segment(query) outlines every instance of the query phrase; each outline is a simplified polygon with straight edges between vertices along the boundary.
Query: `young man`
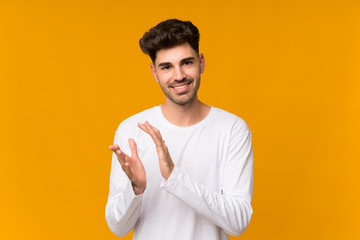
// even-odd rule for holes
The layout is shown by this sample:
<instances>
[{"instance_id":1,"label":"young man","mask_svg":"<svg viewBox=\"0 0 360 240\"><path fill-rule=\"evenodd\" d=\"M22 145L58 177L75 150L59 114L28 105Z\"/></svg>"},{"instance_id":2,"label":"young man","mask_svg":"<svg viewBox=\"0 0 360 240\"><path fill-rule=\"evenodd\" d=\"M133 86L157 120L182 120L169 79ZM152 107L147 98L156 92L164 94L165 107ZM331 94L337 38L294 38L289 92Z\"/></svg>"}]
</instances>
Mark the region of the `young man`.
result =
<instances>
[{"instance_id":1,"label":"young man","mask_svg":"<svg viewBox=\"0 0 360 240\"><path fill-rule=\"evenodd\" d=\"M111 230L118 236L124 236L134 227L133 239L156 240L163 239L180 240L195 239L218 240L229 239L228 234L239 236L248 226L252 213L251 207L253 180L252 173L253 161L251 139L251 132L246 124L241 118L220 109L206 105L198 100L197 94L200 84L200 75L204 72L205 62L203 54L199 54L199 31L191 22L172 19L160 23L146 33L140 40L140 48L152 58L151 71L165 95L165 103L132 116L121 123L115 134L114 144L109 147L113 152L110 180L110 189L106 211L106 220Z\"/></svg>"}]
</instances>

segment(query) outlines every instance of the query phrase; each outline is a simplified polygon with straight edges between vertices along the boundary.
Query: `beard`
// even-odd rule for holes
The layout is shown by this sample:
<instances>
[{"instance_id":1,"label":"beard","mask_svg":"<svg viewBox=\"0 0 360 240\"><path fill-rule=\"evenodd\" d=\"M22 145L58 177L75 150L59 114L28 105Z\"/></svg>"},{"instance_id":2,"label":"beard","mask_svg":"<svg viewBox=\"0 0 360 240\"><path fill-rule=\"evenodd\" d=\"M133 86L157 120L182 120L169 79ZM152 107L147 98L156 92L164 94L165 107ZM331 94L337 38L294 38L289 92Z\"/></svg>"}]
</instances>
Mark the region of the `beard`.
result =
<instances>
[{"instance_id":1,"label":"beard","mask_svg":"<svg viewBox=\"0 0 360 240\"><path fill-rule=\"evenodd\" d=\"M192 102L195 98L197 95L198 90L200 85L200 76L195 80L191 78L184 78L183 80L179 81L175 81L166 85L162 85L159 83L162 90L168 99L169 99L174 103L180 105L185 105ZM177 93L172 90L173 87L177 84L183 84L181 83L186 83L190 85L188 90L185 92L181 93Z\"/></svg>"}]
</instances>

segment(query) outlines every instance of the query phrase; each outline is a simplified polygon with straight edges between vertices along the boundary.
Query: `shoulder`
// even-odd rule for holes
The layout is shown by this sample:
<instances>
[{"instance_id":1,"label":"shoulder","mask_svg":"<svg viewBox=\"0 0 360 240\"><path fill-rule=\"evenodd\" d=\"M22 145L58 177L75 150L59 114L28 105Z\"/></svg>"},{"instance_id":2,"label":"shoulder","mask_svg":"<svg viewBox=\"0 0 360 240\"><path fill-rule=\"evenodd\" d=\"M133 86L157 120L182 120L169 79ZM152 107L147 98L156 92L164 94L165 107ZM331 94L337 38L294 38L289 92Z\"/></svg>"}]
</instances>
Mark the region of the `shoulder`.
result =
<instances>
[{"instance_id":1,"label":"shoulder","mask_svg":"<svg viewBox=\"0 0 360 240\"><path fill-rule=\"evenodd\" d=\"M246 122L240 117L234 114L219 108L213 107L212 106L214 113L213 122L212 124L218 125L226 128L233 133L240 134L248 134L250 133L250 129Z\"/></svg>"},{"instance_id":2,"label":"shoulder","mask_svg":"<svg viewBox=\"0 0 360 240\"><path fill-rule=\"evenodd\" d=\"M121 122L116 131L117 132L128 132L133 130L134 129L138 130L137 123L142 123L146 121L151 121L152 119L156 119L157 113L159 109L159 106L156 106L149 109L147 109L128 118Z\"/></svg>"}]
</instances>

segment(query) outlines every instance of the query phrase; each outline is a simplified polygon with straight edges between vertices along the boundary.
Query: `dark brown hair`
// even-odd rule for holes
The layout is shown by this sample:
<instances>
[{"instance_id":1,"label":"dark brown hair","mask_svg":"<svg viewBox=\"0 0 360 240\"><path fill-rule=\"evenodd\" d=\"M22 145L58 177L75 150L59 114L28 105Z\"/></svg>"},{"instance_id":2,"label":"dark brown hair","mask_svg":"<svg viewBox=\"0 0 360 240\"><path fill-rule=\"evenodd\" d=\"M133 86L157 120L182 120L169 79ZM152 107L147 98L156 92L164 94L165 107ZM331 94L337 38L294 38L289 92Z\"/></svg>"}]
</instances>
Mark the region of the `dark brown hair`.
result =
<instances>
[{"instance_id":1,"label":"dark brown hair","mask_svg":"<svg viewBox=\"0 0 360 240\"><path fill-rule=\"evenodd\" d=\"M160 23L146 32L143 36L139 41L140 48L144 53L149 55L152 61L155 62L156 56L157 51L164 48L170 48L188 42L198 55L199 53L199 40L200 36L198 28L189 21L183 21L176 19L170 19Z\"/></svg>"}]
</instances>

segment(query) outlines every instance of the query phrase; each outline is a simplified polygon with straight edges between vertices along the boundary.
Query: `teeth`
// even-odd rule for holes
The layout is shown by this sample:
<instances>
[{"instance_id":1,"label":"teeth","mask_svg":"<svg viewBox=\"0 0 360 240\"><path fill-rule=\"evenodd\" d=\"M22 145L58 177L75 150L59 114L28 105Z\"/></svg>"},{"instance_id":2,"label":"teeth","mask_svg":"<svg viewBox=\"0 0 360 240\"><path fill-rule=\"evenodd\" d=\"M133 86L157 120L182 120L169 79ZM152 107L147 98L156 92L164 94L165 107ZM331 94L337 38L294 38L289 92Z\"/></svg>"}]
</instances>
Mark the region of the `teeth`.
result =
<instances>
[{"instance_id":1,"label":"teeth","mask_svg":"<svg viewBox=\"0 0 360 240\"><path fill-rule=\"evenodd\" d=\"M173 87L176 89L182 89L186 87L186 85L181 86Z\"/></svg>"}]
</instances>

